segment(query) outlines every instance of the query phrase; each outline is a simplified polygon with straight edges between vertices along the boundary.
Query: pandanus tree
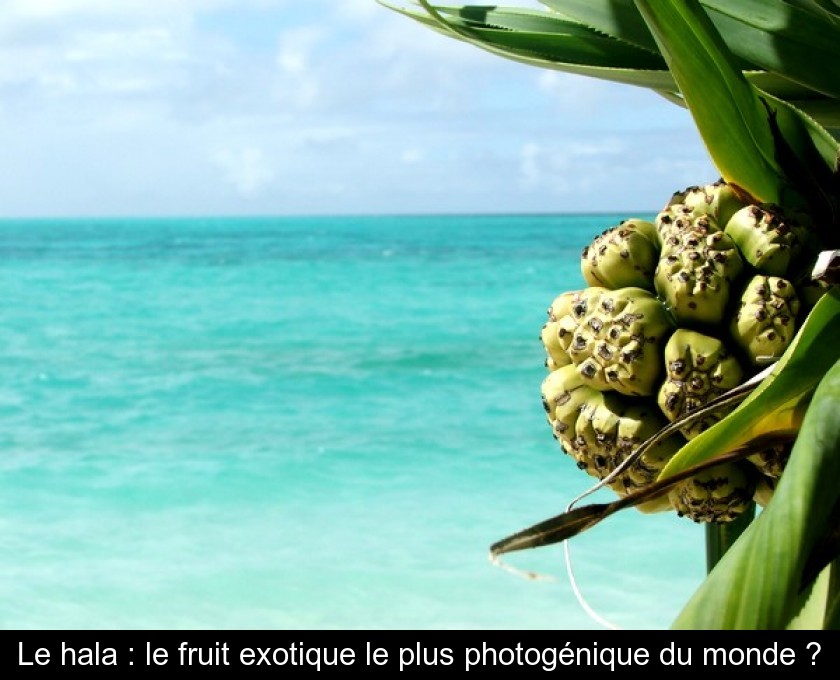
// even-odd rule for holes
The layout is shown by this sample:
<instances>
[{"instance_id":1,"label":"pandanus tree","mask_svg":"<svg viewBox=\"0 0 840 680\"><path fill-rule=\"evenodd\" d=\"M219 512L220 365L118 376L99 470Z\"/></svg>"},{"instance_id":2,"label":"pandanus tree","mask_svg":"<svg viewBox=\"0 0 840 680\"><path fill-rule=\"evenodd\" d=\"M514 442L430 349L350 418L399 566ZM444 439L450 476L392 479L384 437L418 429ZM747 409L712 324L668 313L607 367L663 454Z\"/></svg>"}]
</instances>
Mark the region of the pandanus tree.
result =
<instances>
[{"instance_id":1,"label":"pandanus tree","mask_svg":"<svg viewBox=\"0 0 840 680\"><path fill-rule=\"evenodd\" d=\"M579 505L495 542L491 556L565 542L623 509L673 510L706 526L708 575L672 623L674 628L743 629L840 628L840 341L840 291L835 285L840 233L840 4L834 0L543 0L544 9L479 5L439 6L422 0L407 7L383 4L443 34L528 65L652 89L677 106L686 107L721 179L713 184L684 188L665 200L653 222L633 216L596 236L580 258L585 287L560 293L550 305L542 335L548 371L541 392L552 434L580 468L619 495L614 502Z\"/></svg>"}]
</instances>

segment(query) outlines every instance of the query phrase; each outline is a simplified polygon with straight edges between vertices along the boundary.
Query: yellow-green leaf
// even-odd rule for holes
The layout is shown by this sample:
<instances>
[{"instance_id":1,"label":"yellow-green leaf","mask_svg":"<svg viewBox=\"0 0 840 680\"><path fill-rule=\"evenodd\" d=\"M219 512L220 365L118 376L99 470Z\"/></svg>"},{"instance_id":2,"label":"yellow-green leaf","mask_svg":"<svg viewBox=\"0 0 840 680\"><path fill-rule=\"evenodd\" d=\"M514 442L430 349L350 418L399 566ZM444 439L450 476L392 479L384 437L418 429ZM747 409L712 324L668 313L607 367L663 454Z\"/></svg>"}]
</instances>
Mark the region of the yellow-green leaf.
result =
<instances>
[{"instance_id":1,"label":"yellow-green leaf","mask_svg":"<svg viewBox=\"0 0 840 680\"><path fill-rule=\"evenodd\" d=\"M773 498L765 509L715 567L673 623L673 629L781 629L787 627L799 612L812 580L804 579L809 558L822 539L836 525L838 504L840 500L840 435L840 361L837 361L820 382L806 415L791 455ZM835 604L831 601L821 605L823 611Z\"/></svg>"},{"instance_id":2,"label":"yellow-green leaf","mask_svg":"<svg viewBox=\"0 0 840 680\"><path fill-rule=\"evenodd\" d=\"M698 2L635 0L656 40L716 167L727 181L739 186L757 199L782 204L787 183L775 156L775 144L767 113L754 88L735 64L731 52Z\"/></svg>"}]
</instances>

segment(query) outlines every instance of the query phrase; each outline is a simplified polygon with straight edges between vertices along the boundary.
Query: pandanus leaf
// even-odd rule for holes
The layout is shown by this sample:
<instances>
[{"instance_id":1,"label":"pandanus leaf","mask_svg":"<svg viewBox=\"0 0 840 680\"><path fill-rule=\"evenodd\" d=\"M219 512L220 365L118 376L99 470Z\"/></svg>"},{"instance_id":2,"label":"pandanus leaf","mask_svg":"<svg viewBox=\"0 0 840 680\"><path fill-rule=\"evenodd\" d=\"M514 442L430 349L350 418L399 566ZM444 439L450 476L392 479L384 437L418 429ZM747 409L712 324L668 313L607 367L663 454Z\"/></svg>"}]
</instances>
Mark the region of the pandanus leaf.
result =
<instances>
[{"instance_id":1,"label":"pandanus leaf","mask_svg":"<svg viewBox=\"0 0 840 680\"><path fill-rule=\"evenodd\" d=\"M803 599L813 581L813 573L824 565L811 565L811 558L837 524L840 507L840 425L840 361L837 361L820 381L798 434L792 453L770 503L715 567L673 623L674 628L699 629L779 629L788 627L801 608ZM822 606L824 617L832 618L837 603L833 600ZM824 560L837 557L835 542L833 555L823 555ZM826 620L821 620L815 627L823 627ZM809 565L812 573L806 578Z\"/></svg>"}]
</instances>

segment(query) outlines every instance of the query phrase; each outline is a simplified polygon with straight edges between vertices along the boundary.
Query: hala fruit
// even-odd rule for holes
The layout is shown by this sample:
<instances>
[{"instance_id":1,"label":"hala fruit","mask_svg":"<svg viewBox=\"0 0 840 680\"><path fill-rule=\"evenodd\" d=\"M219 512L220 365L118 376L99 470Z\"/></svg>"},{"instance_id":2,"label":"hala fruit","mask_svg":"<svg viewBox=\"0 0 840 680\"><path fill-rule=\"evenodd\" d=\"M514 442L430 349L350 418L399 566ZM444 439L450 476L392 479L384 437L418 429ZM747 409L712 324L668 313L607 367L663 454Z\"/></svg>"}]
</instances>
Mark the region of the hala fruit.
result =
<instances>
[{"instance_id":1,"label":"hala fruit","mask_svg":"<svg viewBox=\"0 0 840 680\"><path fill-rule=\"evenodd\" d=\"M644 453L619 473L615 472L639 446L669 422L681 422L746 380L765 363L779 358L790 344L804 315L826 286L803 275L790 278L791 267L812 254L813 244L805 245L804 217L771 205L746 203L735 187L719 182L675 193L653 221L633 217L603 231L582 251L581 272L589 287L560 293L552 303L541 336L549 372L542 385L543 400L554 436L581 469L600 480L610 476L609 486L621 496L651 483L683 442L720 421L732 407L701 413ZM697 522L728 522L749 507L753 498L764 504L769 500L787 461L790 446L771 446L740 461L711 468L677 484L653 509L668 507Z\"/></svg>"}]
</instances>

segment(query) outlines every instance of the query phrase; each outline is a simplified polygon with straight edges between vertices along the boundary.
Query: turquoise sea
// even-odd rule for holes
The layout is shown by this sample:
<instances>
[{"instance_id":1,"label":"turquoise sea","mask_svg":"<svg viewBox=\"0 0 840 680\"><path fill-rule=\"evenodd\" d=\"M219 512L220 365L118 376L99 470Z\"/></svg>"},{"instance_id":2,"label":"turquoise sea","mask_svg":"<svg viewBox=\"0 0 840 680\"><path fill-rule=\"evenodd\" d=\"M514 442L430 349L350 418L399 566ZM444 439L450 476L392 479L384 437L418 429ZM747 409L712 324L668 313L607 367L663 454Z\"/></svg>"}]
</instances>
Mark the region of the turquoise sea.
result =
<instances>
[{"instance_id":1,"label":"turquoise sea","mask_svg":"<svg viewBox=\"0 0 840 680\"><path fill-rule=\"evenodd\" d=\"M490 543L559 512L595 480L578 471L552 438L540 401L544 354L538 336L550 301L563 290L584 287L578 266L580 249L593 235L631 215L484 216L6 220L0 226L0 626L7 629L561 629L600 628L573 597L559 546L510 554L506 563L548 576L540 581L523 578L488 562ZM703 529L672 514L645 515L628 509L571 541L578 584L592 608L621 628L665 628L704 576Z\"/></svg>"}]
</instances>

